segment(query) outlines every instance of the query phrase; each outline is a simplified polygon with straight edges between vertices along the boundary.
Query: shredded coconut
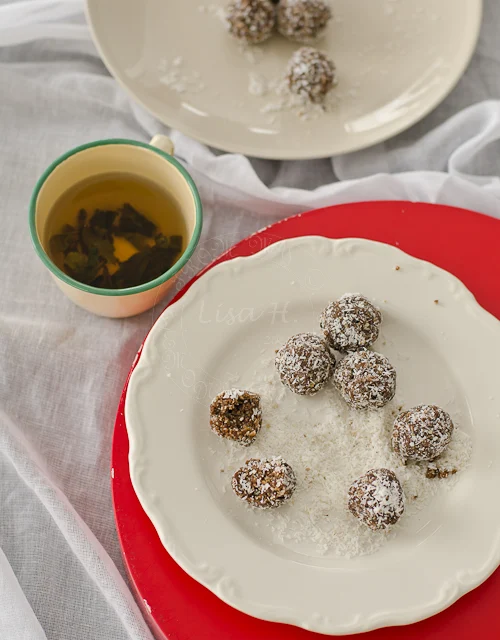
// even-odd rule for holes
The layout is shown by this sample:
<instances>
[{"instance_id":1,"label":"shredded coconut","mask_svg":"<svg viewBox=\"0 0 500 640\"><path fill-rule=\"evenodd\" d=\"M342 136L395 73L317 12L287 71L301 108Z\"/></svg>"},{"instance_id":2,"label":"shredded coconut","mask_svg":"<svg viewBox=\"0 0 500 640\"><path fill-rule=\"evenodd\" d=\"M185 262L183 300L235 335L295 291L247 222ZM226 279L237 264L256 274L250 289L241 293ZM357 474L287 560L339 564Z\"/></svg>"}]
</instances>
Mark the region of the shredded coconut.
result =
<instances>
[{"instance_id":1,"label":"shredded coconut","mask_svg":"<svg viewBox=\"0 0 500 640\"><path fill-rule=\"evenodd\" d=\"M199 93L205 89L205 85L202 81L199 73L195 71L188 71L183 70L183 58L179 55L170 62L165 59L161 60L158 66L158 70L163 74L159 78L159 82L180 94L185 93Z\"/></svg>"},{"instance_id":2,"label":"shredded coconut","mask_svg":"<svg viewBox=\"0 0 500 640\"><path fill-rule=\"evenodd\" d=\"M452 441L445 453L432 464L459 472L443 478L426 478L429 463L409 463L405 466L391 448L391 435L394 420L403 404L396 399L378 411L357 411L349 409L331 384L313 398L296 397L282 385L274 368L272 358L264 357L245 387L261 395L263 428L248 451L229 441L223 442L220 464L230 473L220 474L221 490L225 489L229 478L249 457L263 459L280 456L291 465L297 479L297 488L289 503L274 512L252 513L259 525L271 528L274 541L294 549L313 545L316 553L350 557L372 553L386 543L409 518L428 504L436 493L452 488L468 464L472 448L470 437L456 427ZM348 491L351 484L369 470L383 468L392 470L401 482L406 498L406 510L398 525L388 532L374 532L358 521L347 509Z\"/></svg>"},{"instance_id":3,"label":"shredded coconut","mask_svg":"<svg viewBox=\"0 0 500 640\"><path fill-rule=\"evenodd\" d=\"M260 74L253 72L249 72L249 80L248 91L251 95L258 96L264 96L269 92L269 88L268 83L265 77Z\"/></svg>"},{"instance_id":4,"label":"shredded coconut","mask_svg":"<svg viewBox=\"0 0 500 640\"><path fill-rule=\"evenodd\" d=\"M311 47L303 47L294 52L289 61L286 71L286 78L290 91L295 94L305 97L309 102L322 104L326 96L336 84L335 66L331 59L323 52Z\"/></svg>"},{"instance_id":5,"label":"shredded coconut","mask_svg":"<svg viewBox=\"0 0 500 640\"><path fill-rule=\"evenodd\" d=\"M239 498L255 507L263 509L277 508L292 497L296 484L296 479L292 468L280 456L262 460L258 459L250 459L239 469L235 473L231 481L232 489Z\"/></svg>"},{"instance_id":6,"label":"shredded coconut","mask_svg":"<svg viewBox=\"0 0 500 640\"><path fill-rule=\"evenodd\" d=\"M396 370L385 356L373 351L364 349L352 352L339 362L334 372L333 381L345 401L352 407L359 410L381 408L394 398L396 388Z\"/></svg>"},{"instance_id":7,"label":"shredded coconut","mask_svg":"<svg viewBox=\"0 0 500 640\"><path fill-rule=\"evenodd\" d=\"M349 496L348 507L352 514L373 530L384 530L397 523L404 512L405 504L405 497L399 480L392 470L385 469L372 469L355 481L349 489Z\"/></svg>"},{"instance_id":8,"label":"shredded coconut","mask_svg":"<svg viewBox=\"0 0 500 640\"><path fill-rule=\"evenodd\" d=\"M222 396L227 399L231 399L235 400L237 399L245 393L242 389L233 388L228 390L227 390L222 393Z\"/></svg>"},{"instance_id":9,"label":"shredded coconut","mask_svg":"<svg viewBox=\"0 0 500 640\"><path fill-rule=\"evenodd\" d=\"M272 97L269 101L262 106L260 110L262 114L291 112L303 121L315 120L325 115L336 111L341 97L337 90L329 91L322 103L313 103L305 96L292 93L289 88L286 80L273 79L270 81L274 88L274 92L269 92Z\"/></svg>"},{"instance_id":10,"label":"shredded coconut","mask_svg":"<svg viewBox=\"0 0 500 640\"><path fill-rule=\"evenodd\" d=\"M320 319L320 325L324 332L326 338L332 348L341 352L347 352L370 346L378 337L382 317L380 312L366 297L357 293L353 294L349 293L342 296L337 300L329 304L322 313Z\"/></svg>"},{"instance_id":11,"label":"shredded coconut","mask_svg":"<svg viewBox=\"0 0 500 640\"><path fill-rule=\"evenodd\" d=\"M420 460L432 460L445 451L452 437L454 426L450 416L442 408L431 405L420 405L400 414L396 420L392 439L393 449L400 455L403 460L411 459Z\"/></svg>"},{"instance_id":12,"label":"shredded coconut","mask_svg":"<svg viewBox=\"0 0 500 640\"><path fill-rule=\"evenodd\" d=\"M211 3L207 5L200 5L197 10L201 13L207 13L215 17L221 21L225 26L226 16L226 8L217 4Z\"/></svg>"},{"instance_id":13,"label":"shredded coconut","mask_svg":"<svg viewBox=\"0 0 500 640\"><path fill-rule=\"evenodd\" d=\"M322 389L332 376L335 360L334 356L330 353L324 341L313 333L303 333L292 336L276 354L275 363L282 382L295 393L303 395L313 395Z\"/></svg>"},{"instance_id":14,"label":"shredded coconut","mask_svg":"<svg viewBox=\"0 0 500 640\"><path fill-rule=\"evenodd\" d=\"M286 37L299 42L313 43L324 35L328 23L332 16L331 9L328 2L324 0L281 0L277 12L277 28L280 33Z\"/></svg>"},{"instance_id":15,"label":"shredded coconut","mask_svg":"<svg viewBox=\"0 0 500 640\"><path fill-rule=\"evenodd\" d=\"M245 44L239 43L238 49L240 53L245 59L248 63L255 65L260 63L264 57L264 52L262 48L254 45L250 46Z\"/></svg>"},{"instance_id":16,"label":"shredded coconut","mask_svg":"<svg viewBox=\"0 0 500 640\"><path fill-rule=\"evenodd\" d=\"M271 37L275 26L276 18L276 10L271 0L234 0L226 7L225 24L227 29L231 35L241 42L252 44L257 44Z\"/></svg>"}]
</instances>

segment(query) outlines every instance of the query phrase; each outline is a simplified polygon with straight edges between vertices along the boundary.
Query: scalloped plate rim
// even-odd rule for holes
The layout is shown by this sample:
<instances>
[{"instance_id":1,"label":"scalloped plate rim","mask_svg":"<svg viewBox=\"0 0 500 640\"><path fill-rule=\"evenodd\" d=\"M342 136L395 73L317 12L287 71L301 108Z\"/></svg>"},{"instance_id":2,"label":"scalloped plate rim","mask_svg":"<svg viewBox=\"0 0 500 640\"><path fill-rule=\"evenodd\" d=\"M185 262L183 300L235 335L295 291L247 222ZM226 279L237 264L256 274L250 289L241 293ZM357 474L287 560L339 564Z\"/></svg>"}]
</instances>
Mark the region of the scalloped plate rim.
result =
<instances>
[{"instance_id":1,"label":"scalloped plate rim","mask_svg":"<svg viewBox=\"0 0 500 640\"><path fill-rule=\"evenodd\" d=\"M268 621L295 625L304 629L327 635L347 635L371 631L389 626L401 626L414 623L437 614L450 606L462 596L477 587L489 577L500 564L500 528L483 568L476 571L473 579L464 582L458 575L466 569L458 569L453 577L441 589L450 595L441 599L439 595L426 606L394 612L381 612L365 617L362 624L357 618L351 623L338 624L328 621L326 629L310 619L306 620L275 614L272 607L255 603L250 607L246 601L239 602L235 597L227 597L219 587L219 581L213 582L204 578L176 551L175 542L166 535L162 528L157 528L155 521L155 508L146 500L142 500L140 482L136 476L137 466L136 456L138 445L136 434L131 426L133 421L126 417L126 423L129 440L129 463L131 480L139 502L155 528L165 549L186 573L211 591L227 604L244 613ZM460 295L484 321L493 324L496 331L500 326L500 322L478 303L473 293L453 274L429 261L415 257L399 248L383 242L354 237L334 239L318 235L309 235L278 241L249 256L236 257L216 265L200 277L179 300L167 307L151 329L141 349L141 357L129 379L125 407L125 417L132 393L135 377L140 378L142 370L149 365L146 361L147 346L169 317L188 305L196 298L197 292L203 285L226 271L233 271L241 264L263 261L286 244L298 245L317 241L338 247L344 245L355 245L365 248L372 247L400 258L401 265L405 260L432 271L456 287L456 294Z\"/></svg>"}]
</instances>

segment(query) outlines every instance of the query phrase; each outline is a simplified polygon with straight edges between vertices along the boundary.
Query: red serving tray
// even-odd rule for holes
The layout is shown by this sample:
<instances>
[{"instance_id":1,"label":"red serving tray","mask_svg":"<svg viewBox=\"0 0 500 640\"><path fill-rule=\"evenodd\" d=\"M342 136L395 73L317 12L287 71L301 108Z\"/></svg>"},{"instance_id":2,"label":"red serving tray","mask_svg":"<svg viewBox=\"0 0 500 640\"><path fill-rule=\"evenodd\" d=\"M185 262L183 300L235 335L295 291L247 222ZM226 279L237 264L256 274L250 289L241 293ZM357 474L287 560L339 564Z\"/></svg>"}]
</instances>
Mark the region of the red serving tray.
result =
<instances>
[{"instance_id":1,"label":"red serving tray","mask_svg":"<svg viewBox=\"0 0 500 640\"><path fill-rule=\"evenodd\" d=\"M178 300L201 274L218 263L239 256L248 256L279 240L306 235L319 235L333 238L360 237L380 241L397 246L409 254L429 261L456 275L475 295L479 303L500 319L500 221L480 214L456 208L422 203L392 202L373 202L335 206L309 212L281 221L236 244L187 284L172 302ZM326 637L290 626L262 621L237 611L224 603L185 573L166 552L136 496L131 483L128 464L128 441L124 416L124 406L128 379L121 397L116 420L112 450L112 491L117 528L126 567L144 616L159 639L181 640L314 640ZM414 625L381 629L354 637L366 640L397 640L404 636L405 640L469 640L474 637L483 640L498 640L500 636L500 570L497 570L485 583L440 614Z\"/></svg>"}]
</instances>

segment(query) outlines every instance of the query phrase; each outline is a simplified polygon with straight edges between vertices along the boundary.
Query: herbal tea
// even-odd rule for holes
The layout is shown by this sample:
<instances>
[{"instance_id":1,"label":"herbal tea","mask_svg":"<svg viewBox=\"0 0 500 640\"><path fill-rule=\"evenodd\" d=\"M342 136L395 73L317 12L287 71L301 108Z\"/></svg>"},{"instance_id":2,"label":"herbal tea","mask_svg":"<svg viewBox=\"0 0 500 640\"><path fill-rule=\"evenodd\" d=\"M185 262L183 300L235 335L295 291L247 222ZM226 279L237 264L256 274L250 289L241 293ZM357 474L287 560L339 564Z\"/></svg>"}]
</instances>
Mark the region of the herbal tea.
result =
<instances>
[{"instance_id":1,"label":"herbal tea","mask_svg":"<svg viewBox=\"0 0 500 640\"><path fill-rule=\"evenodd\" d=\"M94 177L78 183L68 190L57 200L49 214L46 229L46 238L50 256L54 263L69 276L82 283L101 288L122 289L147 283L165 273L178 259L183 252L186 233L184 221L177 205L171 196L154 183L128 174L113 173Z\"/></svg>"}]
</instances>

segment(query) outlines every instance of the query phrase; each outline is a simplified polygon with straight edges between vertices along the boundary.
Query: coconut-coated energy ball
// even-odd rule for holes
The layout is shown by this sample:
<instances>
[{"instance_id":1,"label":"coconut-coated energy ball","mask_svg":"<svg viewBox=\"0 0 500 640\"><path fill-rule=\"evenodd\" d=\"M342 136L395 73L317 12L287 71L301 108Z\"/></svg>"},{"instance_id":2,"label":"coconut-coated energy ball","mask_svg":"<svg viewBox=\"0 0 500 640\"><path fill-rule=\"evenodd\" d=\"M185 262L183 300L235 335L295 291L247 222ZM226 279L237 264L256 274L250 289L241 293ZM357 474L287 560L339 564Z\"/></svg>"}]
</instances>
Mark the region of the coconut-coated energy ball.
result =
<instances>
[{"instance_id":1,"label":"coconut-coated energy ball","mask_svg":"<svg viewBox=\"0 0 500 640\"><path fill-rule=\"evenodd\" d=\"M409 460L422 461L432 461L444 452L450 443L454 428L452 420L448 413L436 405L419 405L398 415L394 423L392 442L393 449L405 462Z\"/></svg>"},{"instance_id":2,"label":"coconut-coated energy ball","mask_svg":"<svg viewBox=\"0 0 500 640\"><path fill-rule=\"evenodd\" d=\"M369 347L377 340L382 317L380 310L376 307L363 295L357 293L353 294L346 294L328 305L321 314L320 325L324 333L326 341L334 349L341 352L349 352Z\"/></svg>"},{"instance_id":3,"label":"coconut-coated energy ball","mask_svg":"<svg viewBox=\"0 0 500 640\"><path fill-rule=\"evenodd\" d=\"M285 80L291 93L301 96L313 103L321 103L336 83L335 66L325 53L311 47L302 47L295 52L291 57L288 64Z\"/></svg>"},{"instance_id":4,"label":"coconut-coated energy ball","mask_svg":"<svg viewBox=\"0 0 500 640\"><path fill-rule=\"evenodd\" d=\"M284 36L296 42L311 43L318 39L323 35L332 15L331 9L328 3L323 0L280 0L277 11L277 27L279 32Z\"/></svg>"},{"instance_id":5,"label":"coconut-coated energy ball","mask_svg":"<svg viewBox=\"0 0 500 640\"><path fill-rule=\"evenodd\" d=\"M381 354L367 350L362 350L351 353L338 363L333 378L333 382L348 405L357 410L374 409L383 407L394 397L396 388L396 371L387 358Z\"/></svg>"},{"instance_id":6,"label":"coconut-coated energy ball","mask_svg":"<svg viewBox=\"0 0 500 640\"><path fill-rule=\"evenodd\" d=\"M300 395L314 395L324 387L330 379L334 371L335 359L322 339L313 333L302 333L292 337L276 352L275 364L283 384L287 386L291 391Z\"/></svg>"},{"instance_id":7,"label":"coconut-coated energy ball","mask_svg":"<svg viewBox=\"0 0 500 640\"><path fill-rule=\"evenodd\" d=\"M261 428L262 422L262 414L259 394L248 391L236 389L230 389L220 393L215 397L210 406L210 427L217 435L240 443L246 446L251 445Z\"/></svg>"},{"instance_id":8,"label":"coconut-coated energy ball","mask_svg":"<svg viewBox=\"0 0 500 640\"><path fill-rule=\"evenodd\" d=\"M234 473L232 480L232 488L237 497L254 507L265 509L277 508L291 498L296 486L296 477L292 467L280 457L274 457L267 459L250 459Z\"/></svg>"},{"instance_id":9,"label":"coconut-coated energy ball","mask_svg":"<svg viewBox=\"0 0 500 640\"><path fill-rule=\"evenodd\" d=\"M247 44L258 44L264 41L270 37L274 29L276 22L276 8L270 0L233 0L226 9L225 20L228 31L236 39Z\"/></svg>"},{"instance_id":10,"label":"coconut-coated energy ball","mask_svg":"<svg viewBox=\"0 0 500 640\"><path fill-rule=\"evenodd\" d=\"M396 523L404 513L405 503L404 493L400 482L393 471L383 468L368 471L351 485L348 494L348 507L352 514L364 524L374 531L386 529Z\"/></svg>"}]
</instances>

